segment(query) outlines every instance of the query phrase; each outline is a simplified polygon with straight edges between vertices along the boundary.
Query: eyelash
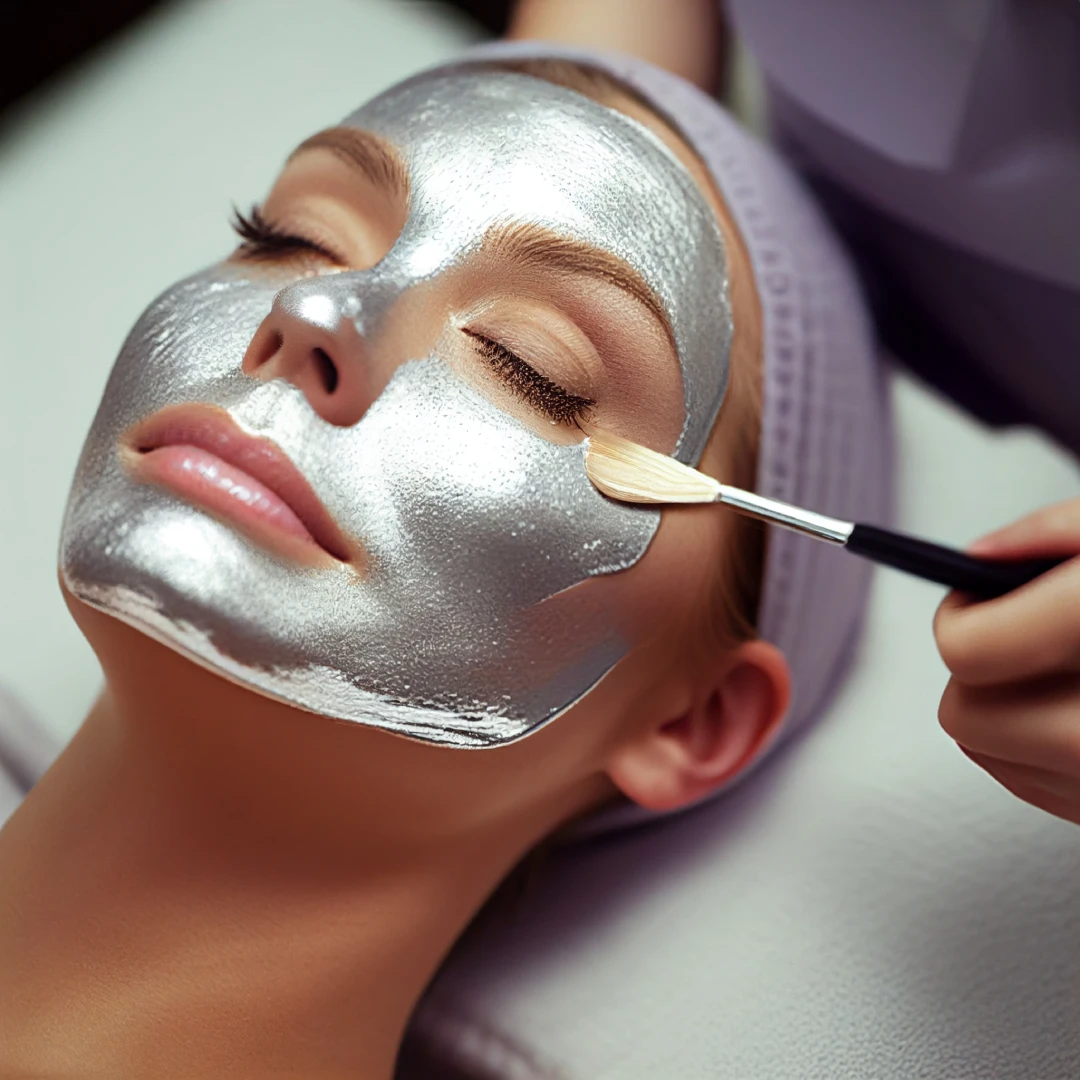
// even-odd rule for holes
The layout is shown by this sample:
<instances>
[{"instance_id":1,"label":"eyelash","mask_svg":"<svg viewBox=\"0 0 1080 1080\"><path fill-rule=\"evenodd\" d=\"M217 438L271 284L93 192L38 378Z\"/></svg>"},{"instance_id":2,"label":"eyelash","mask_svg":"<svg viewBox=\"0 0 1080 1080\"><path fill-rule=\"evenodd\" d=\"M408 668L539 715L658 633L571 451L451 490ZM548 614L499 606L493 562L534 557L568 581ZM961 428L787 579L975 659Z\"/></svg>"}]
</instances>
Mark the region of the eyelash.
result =
<instances>
[{"instance_id":1,"label":"eyelash","mask_svg":"<svg viewBox=\"0 0 1080 1080\"><path fill-rule=\"evenodd\" d=\"M587 417L595 403L593 399L571 393L537 371L507 347L474 331L465 329L465 333L476 341L478 351L492 369L520 399L555 423L570 426L577 425L580 420Z\"/></svg>"},{"instance_id":2,"label":"eyelash","mask_svg":"<svg viewBox=\"0 0 1080 1080\"><path fill-rule=\"evenodd\" d=\"M317 255L340 265L344 265L340 256L317 242L301 236L289 233L264 218L258 205L253 205L247 216L234 206L230 226L242 240L239 251L242 257L255 260L281 258L304 252Z\"/></svg>"}]
</instances>

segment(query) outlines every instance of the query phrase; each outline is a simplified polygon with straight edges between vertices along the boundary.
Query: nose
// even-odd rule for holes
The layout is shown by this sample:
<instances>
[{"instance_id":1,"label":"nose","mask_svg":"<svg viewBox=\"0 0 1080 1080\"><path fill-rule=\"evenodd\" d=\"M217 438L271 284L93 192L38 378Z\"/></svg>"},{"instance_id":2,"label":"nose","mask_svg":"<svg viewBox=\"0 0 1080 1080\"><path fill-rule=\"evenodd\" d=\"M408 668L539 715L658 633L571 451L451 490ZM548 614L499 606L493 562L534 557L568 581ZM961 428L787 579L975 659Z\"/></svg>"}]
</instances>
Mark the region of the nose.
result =
<instances>
[{"instance_id":1,"label":"nose","mask_svg":"<svg viewBox=\"0 0 1080 1080\"><path fill-rule=\"evenodd\" d=\"M350 426L358 422L371 402L370 375L365 359L365 344L353 320L343 308L360 305L354 296L338 297L326 284L325 277L297 281L278 292L269 313L254 334L243 358L242 369L245 373L267 381L283 377L302 391L315 411L326 421L339 426Z\"/></svg>"}]
</instances>

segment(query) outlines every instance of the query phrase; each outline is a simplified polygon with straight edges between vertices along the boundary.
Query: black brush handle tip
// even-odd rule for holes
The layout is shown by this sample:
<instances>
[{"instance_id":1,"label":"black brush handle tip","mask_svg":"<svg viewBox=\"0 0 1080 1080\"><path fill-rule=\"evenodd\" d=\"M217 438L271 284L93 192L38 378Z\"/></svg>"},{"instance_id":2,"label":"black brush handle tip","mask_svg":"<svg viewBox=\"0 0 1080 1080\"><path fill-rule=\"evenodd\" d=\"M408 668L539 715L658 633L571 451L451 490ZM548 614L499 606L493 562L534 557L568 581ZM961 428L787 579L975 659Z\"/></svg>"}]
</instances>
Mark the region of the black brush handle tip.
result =
<instances>
[{"instance_id":1,"label":"black brush handle tip","mask_svg":"<svg viewBox=\"0 0 1080 1080\"><path fill-rule=\"evenodd\" d=\"M845 545L848 550L882 564L939 584L966 592L982 599L998 597L1018 588L1067 560L1071 556L1007 561L975 557L953 549L872 525L856 524Z\"/></svg>"}]
</instances>

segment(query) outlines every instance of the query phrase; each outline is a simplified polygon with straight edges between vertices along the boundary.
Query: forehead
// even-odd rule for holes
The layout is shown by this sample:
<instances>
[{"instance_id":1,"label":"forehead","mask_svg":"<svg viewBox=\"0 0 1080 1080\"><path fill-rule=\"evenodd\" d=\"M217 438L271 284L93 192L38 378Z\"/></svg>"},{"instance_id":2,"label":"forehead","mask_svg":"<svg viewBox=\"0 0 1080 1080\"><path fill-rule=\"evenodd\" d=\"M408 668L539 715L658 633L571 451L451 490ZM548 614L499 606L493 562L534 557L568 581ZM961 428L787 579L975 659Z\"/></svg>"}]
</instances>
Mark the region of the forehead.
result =
<instances>
[{"instance_id":1,"label":"forehead","mask_svg":"<svg viewBox=\"0 0 1080 1080\"><path fill-rule=\"evenodd\" d=\"M691 175L663 143L643 125L574 91L529 76L508 72L455 69L417 77L395 86L351 114L343 123L372 132L396 148L409 174L409 215L403 232L390 257L391 264L411 260L415 272L436 272L479 242L493 225L532 223L612 253L634 269L657 296L668 316L683 373L688 420L679 444L680 458L697 461L726 387L730 321L723 240L712 211Z\"/></svg>"},{"instance_id":2,"label":"forehead","mask_svg":"<svg viewBox=\"0 0 1080 1080\"><path fill-rule=\"evenodd\" d=\"M582 239L618 242L629 227L643 228L656 239L669 238L692 224L704 208L693 179L661 142L640 124L575 92L528 76L502 72L460 72L418 78L395 87L352 114L345 123L376 133L397 147L409 170L413 195L412 212L423 213L426 203L453 204L459 213L481 221L510 216L573 230ZM649 200L662 199L659 213L648 213Z\"/></svg>"}]
</instances>

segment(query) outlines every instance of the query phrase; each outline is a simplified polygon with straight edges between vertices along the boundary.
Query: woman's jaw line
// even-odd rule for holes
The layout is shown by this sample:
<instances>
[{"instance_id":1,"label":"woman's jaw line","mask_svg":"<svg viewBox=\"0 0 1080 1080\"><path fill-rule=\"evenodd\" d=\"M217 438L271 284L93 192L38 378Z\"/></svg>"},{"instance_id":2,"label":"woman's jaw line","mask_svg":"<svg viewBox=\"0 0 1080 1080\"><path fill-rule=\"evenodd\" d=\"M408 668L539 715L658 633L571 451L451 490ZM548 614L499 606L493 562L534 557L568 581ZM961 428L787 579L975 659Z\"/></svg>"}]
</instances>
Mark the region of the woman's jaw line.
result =
<instances>
[{"instance_id":1,"label":"woman's jaw line","mask_svg":"<svg viewBox=\"0 0 1080 1080\"><path fill-rule=\"evenodd\" d=\"M392 859L464 843L471 847L485 836L503 850L504 869L551 829L599 804L613 790L603 776L604 740L573 722L547 728L508 746L467 753L388 730L316 713L230 678L136 625L81 600L61 581L62 594L75 621L97 655L106 679L102 700L110 726L159 784L174 788L177 806L190 798L202 804L244 805L244 820L279 838L279 861L307 858L303 845L291 852L287 839L303 831L325 851L337 843L352 844L340 827L344 819L382 824L365 830L370 851L382 850ZM572 777L556 762L566 754L567 742L586 748Z\"/></svg>"}]
</instances>

